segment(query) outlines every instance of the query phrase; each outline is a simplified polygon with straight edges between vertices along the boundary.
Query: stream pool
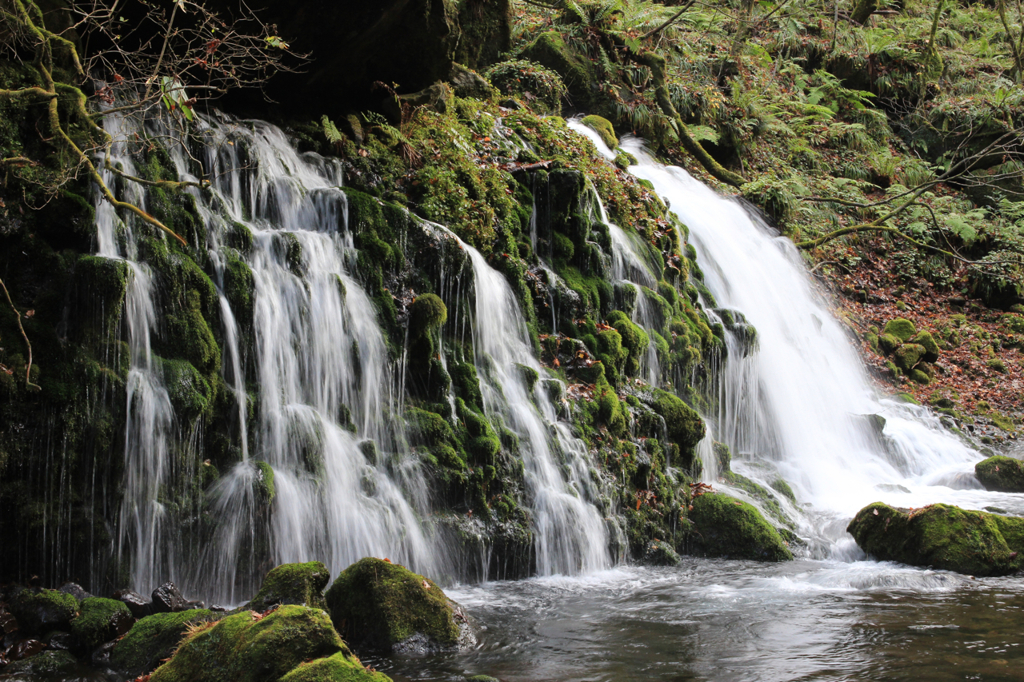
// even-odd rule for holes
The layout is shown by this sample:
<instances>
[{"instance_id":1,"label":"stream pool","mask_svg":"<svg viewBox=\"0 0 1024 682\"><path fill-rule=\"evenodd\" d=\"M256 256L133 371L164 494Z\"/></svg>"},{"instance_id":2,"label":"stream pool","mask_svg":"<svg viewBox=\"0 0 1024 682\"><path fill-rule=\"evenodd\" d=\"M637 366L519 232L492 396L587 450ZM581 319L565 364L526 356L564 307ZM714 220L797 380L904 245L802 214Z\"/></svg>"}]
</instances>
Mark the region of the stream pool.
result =
<instances>
[{"instance_id":1,"label":"stream pool","mask_svg":"<svg viewBox=\"0 0 1024 682\"><path fill-rule=\"evenodd\" d=\"M476 629L478 644L469 651L423 657L363 658L365 662L397 680L463 680L465 675L488 674L506 682L646 680L918 680L939 681L954 680L1019 681L1024 679L1024 583L1018 578L976 578L873 561L843 563L803 559L781 564L686 558L678 568L625 567L577 578L552 577L451 588L447 594L464 606Z\"/></svg>"}]
</instances>

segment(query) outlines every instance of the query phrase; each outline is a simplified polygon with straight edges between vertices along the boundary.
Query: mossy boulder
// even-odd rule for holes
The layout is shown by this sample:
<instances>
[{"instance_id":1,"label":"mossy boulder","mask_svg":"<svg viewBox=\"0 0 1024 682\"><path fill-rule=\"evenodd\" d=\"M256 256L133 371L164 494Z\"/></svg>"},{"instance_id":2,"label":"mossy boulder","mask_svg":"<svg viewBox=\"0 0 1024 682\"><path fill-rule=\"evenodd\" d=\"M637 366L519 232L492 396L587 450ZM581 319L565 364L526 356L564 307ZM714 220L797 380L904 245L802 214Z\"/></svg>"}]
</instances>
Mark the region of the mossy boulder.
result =
<instances>
[{"instance_id":1,"label":"mossy boulder","mask_svg":"<svg viewBox=\"0 0 1024 682\"><path fill-rule=\"evenodd\" d=\"M975 471L978 479L986 489L993 491L1019 493L1024 492L1024 461L1005 456L993 456L976 464Z\"/></svg>"},{"instance_id":2,"label":"mossy boulder","mask_svg":"<svg viewBox=\"0 0 1024 682\"><path fill-rule=\"evenodd\" d=\"M940 504L910 510L895 508L878 501L862 509L846 528L864 551L881 560L888 560L975 575L1006 575L1021 570L1024 547L1024 519L1007 517Z\"/></svg>"},{"instance_id":3,"label":"mossy boulder","mask_svg":"<svg viewBox=\"0 0 1024 682\"><path fill-rule=\"evenodd\" d=\"M264 616L248 610L226 617L216 623L195 629L187 635L171 658L151 674L150 682L222 682L227 679L236 682L276 682L306 661L332 656L348 650L335 630L327 613L322 610L295 605L285 605Z\"/></svg>"},{"instance_id":4,"label":"mossy boulder","mask_svg":"<svg viewBox=\"0 0 1024 682\"><path fill-rule=\"evenodd\" d=\"M940 350L938 345L929 331L920 331L908 340L910 344L916 344L921 346L926 350L922 358L926 362L934 362L938 360Z\"/></svg>"},{"instance_id":5,"label":"mossy boulder","mask_svg":"<svg viewBox=\"0 0 1024 682\"><path fill-rule=\"evenodd\" d=\"M385 651L404 650L408 648L455 649L459 645L464 618L458 608L434 582L401 566L375 558L364 558L346 569L340 574L326 594L328 608L335 626L353 646Z\"/></svg>"},{"instance_id":6,"label":"mossy boulder","mask_svg":"<svg viewBox=\"0 0 1024 682\"><path fill-rule=\"evenodd\" d=\"M879 348L886 354L890 354L896 351L900 347L901 343L897 337L891 334L884 334L879 336L877 340Z\"/></svg>"},{"instance_id":7,"label":"mossy boulder","mask_svg":"<svg viewBox=\"0 0 1024 682\"><path fill-rule=\"evenodd\" d=\"M366 669L356 657L346 650L334 654L330 656L303 663L281 678L280 682L357 682L365 680L367 682L390 682L391 678L381 673Z\"/></svg>"},{"instance_id":8,"label":"mossy boulder","mask_svg":"<svg viewBox=\"0 0 1024 682\"><path fill-rule=\"evenodd\" d=\"M792 554L779 532L765 520L755 507L725 494L709 492L696 496L691 503L687 516L692 528L688 535L688 544L692 553L698 555L762 561L783 561L793 559Z\"/></svg>"},{"instance_id":9,"label":"mossy boulder","mask_svg":"<svg viewBox=\"0 0 1024 682\"><path fill-rule=\"evenodd\" d=\"M13 662L0 670L0 679L14 682L44 680L68 680L89 679L77 675L85 672L72 654L66 651L50 650L29 657L23 660Z\"/></svg>"},{"instance_id":10,"label":"mossy boulder","mask_svg":"<svg viewBox=\"0 0 1024 682\"><path fill-rule=\"evenodd\" d=\"M297 563L281 565L271 570L264 579L259 591L247 607L252 610L262 612L275 605L296 604L326 610L326 602L322 593L330 578L330 573L323 563L316 561L306 563Z\"/></svg>"},{"instance_id":11,"label":"mossy boulder","mask_svg":"<svg viewBox=\"0 0 1024 682\"><path fill-rule=\"evenodd\" d=\"M49 589L38 590L26 589L15 595L10 604L10 610L17 620L22 633L41 635L54 630L69 631L71 622L77 616L80 605L77 599L72 595Z\"/></svg>"},{"instance_id":12,"label":"mossy boulder","mask_svg":"<svg viewBox=\"0 0 1024 682\"><path fill-rule=\"evenodd\" d=\"M93 597L82 600L79 615L71 621L71 632L83 646L92 649L106 642L113 640L129 631L135 621L131 613L123 602L117 600Z\"/></svg>"},{"instance_id":13,"label":"mossy boulder","mask_svg":"<svg viewBox=\"0 0 1024 682\"><path fill-rule=\"evenodd\" d=\"M582 118L581 123L595 131L609 149L613 150L619 145L619 141L615 133L612 123L603 117L595 115L589 115Z\"/></svg>"},{"instance_id":14,"label":"mossy boulder","mask_svg":"<svg viewBox=\"0 0 1024 682\"><path fill-rule=\"evenodd\" d=\"M905 372L909 372L922 360L926 353L925 347L914 343L905 343L897 349L894 355L894 364Z\"/></svg>"},{"instance_id":15,"label":"mossy boulder","mask_svg":"<svg viewBox=\"0 0 1024 682\"><path fill-rule=\"evenodd\" d=\"M601 81L594 76L593 70L587 59L575 53L556 29L540 33L524 50L522 56L547 68L558 74L567 88L575 105L585 109L594 99L594 90Z\"/></svg>"},{"instance_id":16,"label":"mossy boulder","mask_svg":"<svg viewBox=\"0 0 1024 682\"><path fill-rule=\"evenodd\" d=\"M170 657L189 629L216 620L217 615L208 610L196 609L171 613L160 613L148 616L137 621L123 638L118 641L111 652L110 663L113 668L133 678L152 671L164 660Z\"/></svg>"},{"instance_id":17,"label":"mossy boulder","mask_svg":"<svg viewBox=\"0 0 1024 682\"><path fill-rule=\"evenodd\" d=\"M883 330L883 334L891 335L903 342L909 341L916 333L916 328L912 322L903 318L898 318L888 321Z\"/></svg>"}]
</instances>

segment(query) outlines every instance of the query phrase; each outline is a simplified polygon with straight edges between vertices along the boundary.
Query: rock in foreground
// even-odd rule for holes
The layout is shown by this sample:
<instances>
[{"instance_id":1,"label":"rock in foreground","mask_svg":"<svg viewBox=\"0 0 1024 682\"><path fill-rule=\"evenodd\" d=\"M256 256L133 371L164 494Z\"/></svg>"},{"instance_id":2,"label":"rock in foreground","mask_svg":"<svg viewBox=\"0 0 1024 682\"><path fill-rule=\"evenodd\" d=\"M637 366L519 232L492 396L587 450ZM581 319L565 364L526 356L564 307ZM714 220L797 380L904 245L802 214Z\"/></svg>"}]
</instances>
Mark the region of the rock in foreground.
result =
<instances>
[{"instance_id":1,"label":"rock in foreground","mask_svg":"<svg viewBox=\"0 0 1024 682\"><path fill-rule=\"evenodd\" d=\"M277 604L285 605L292 604L308 606L313 608L326 609L323 592L330 578L330 573L324 564L318 561L305 563L283 564L270 571L264 579L259 591L247 607L259 613Z\"/></svg>"},{"instance_id":2,"label":"rock in foreground","mask_svg":"<svg viewBox=\"0 0 1024 682\"><path fill-rule=\"evenodd\" d=\"M1005 456L993 456L976 464L975 471L978 479L987 490L1002 492L1024 492L1024 461Z\"/></svg>"},{"instance_id":3,"label":"rock in foreground","mask_svg":"<svg viewBox=\"0 0 1024 682\"><path fill-rule=\"evenodd\" d=\"M284 605L264 616L248 611L229 616L213 624L198 628L187 635L173 656L150 676L150 682L276 682L287 676L287 680L343 680L353 682L388 682L388 677L366 670L352 654L332 626L329 616L322 610L295 605Z\"/></svg>"},{"instance_id":4,"label":"rock in foreground","mask_svg":"<svg viewBox=\"0 0 1024 682\"><path fill-rule=\"evenodd\" d=\"M878 559L983 576L1006 575L1021 570L1024 545L1024 519L1008 517L939 504L917 509L899 509L877 501L861 510L847 528L862 549Z\"/></svg>"},{"instance_id":5,"label":"rock in foreground","mask_svg":"<svg viewBox=\"0 0 1024 682\"><path fill-rule=\"evenodd\" d=\"M720 493L707 492L694 497L688 515L692 527L689 534L690 552L696 555L765 561L783 561L793 559L792 554L779 532L765 520L752 505Z\"/></svg>"},{"instance_id":6,"label":"rock in foreground","mask_svg":"<svg viewBox=\"0 0 1024 682\"><path fill-rule=\"evenodd\" d=\"M469 634L465 618L457 604L451 601L434 582L403 567L380 559L364 558L341 573L325 596L332 620L345 639L357 647L361 646L384 651L431 651L456 649Z\"/></svg>"}]
</instances>

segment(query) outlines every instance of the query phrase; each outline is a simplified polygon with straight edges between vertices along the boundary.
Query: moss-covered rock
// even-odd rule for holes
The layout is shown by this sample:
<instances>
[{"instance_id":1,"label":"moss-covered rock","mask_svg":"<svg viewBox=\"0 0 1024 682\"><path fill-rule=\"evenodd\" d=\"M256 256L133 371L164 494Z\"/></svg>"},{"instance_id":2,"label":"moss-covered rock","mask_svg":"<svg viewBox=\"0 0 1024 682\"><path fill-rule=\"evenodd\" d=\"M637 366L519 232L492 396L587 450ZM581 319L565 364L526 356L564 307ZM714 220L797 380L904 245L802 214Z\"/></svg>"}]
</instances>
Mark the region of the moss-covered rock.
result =
<instances>
[{"instance_id":1,"label":"moss-covered rock","mask_svg":"<svg viewBox=\"0 0 1024 682\"><path fill-rule=\"evenodd\" d=\"M899 368L905 372L909 372L922 360L926 353L925 347L914 343L905 343L896 350L893 361Z\"/></svg>"},{"instance_id":2,"label":"moss-covered rock","mask_svg":"<svg viewBox=\"0 0 1024 682\"><path fill-rule=\"evenodd\" d=\"M909 339L909 344L916 344L921 346L926 350L922 358L924 362L937 362L940 350L938 345L929 331L924 330L917 333Z\"/></svg>"},{"instance_id":3,"label":"moss-covered rock","mask_svg":"<svg viewBox=\"0 0 1024 682\"><path fill-rule=\"evenodd\" d=\"M1005 456L993 456L976 464L975 471L978 479L986 489L994 491L1024 493L1024 461Z\"/></svg>"},{"instance_id":4,"label":"moss-covered rock","mask_svg":"<svg viewBox=\"0 0 1024 682\"><path fill-rule=\"evenodd\" d=\"M325 611L296 605L285 605L264 616L248 611L229 616L213 624L195 629L187 635L171 658L151 674L150 682L222 682L229 679L238 682L275 682L306 661L330 656L347 650Z\"/></svg>"},{"instance_id":5,"label":"moss-covered rock","mask_svg":"<svg viewBox=\"0 0 1024 682\"><path fill-rule=\"evenodd\" d=\"M784 561L793 559L791 551L777 530L767 522L752 505L720 493L705 493L695 497L691 503L688 515L692 528L688 535L688 544L692 553L699 555L763 561Z\"/></svg>"},{"instance_id":6,"label":"moss-covered rock","mask_svg":"<svg viewBox=\"0 0 1024 682\"><path fill-rule=\"evenodd\" d=\"M72 619L76 618L80 605L74 596L54 590L46 589L37 591L26 589L17 594L10 603L10 610L17 620L22 633L41 635L54 630L69 631Z\"/></svg>"},{"instance_id":7,"label":"moss-covered rock","mask_svg":"<svg viewBox=\"0 0 1024 682\"><path fill-rule=\"evenodd\" d=\"M652 409L664 418L669 439L678 446L681 453L684 457L688 457L695 447L705 435L705 426L698 413L672 393L656 388L652 393L653 398Z\"/></svg>"},{"instance_id":8,"label":"moss-covered rock","mask_svg":"<svg viewBox=\"0 0 1024 682\"><path fill-rule=\"evenodd\" d=\"M416 648L453 649L458 647L461 635L460 624L465 621L457 607L433 581L390 562L374 558L364 558L343 571L325 595L333 623L348 641L357 647L361 646L386 651L405 649L411 642Z\"/></svg>"},{"instance_id":9,"label":"moss-covered rock","mask_svg":"<svg viewBox=\"0 0 1024 682\"><path fill-rule=\"evenodd\" d=\"M170 657L189 629L215 620L217 615L208 610L197 609L172 613L160 613L148 616L137 621L123 638L119 640L112 650L110 660L112 667L130 677L135 677L152 671L164 660Z\"/></svg>"},{"instance_id":10,"label":"moss-covered rock","mask_svg":"<svg viewBox=\"0 0 1024 682\"><path fill-rule=\"evenodd\" d=\"M281 678L280 682L390 682L391 678L381 673L366 669L356 657L346 650L334 654L330 656L303 663Z\"/></svg>"},{"instance_id":11,"label":"moss-covered rock","mask_svg":"<svg viewBox=\"0 0 1024 682\"><path fill-rule=\"evenodd\" d=\"M296 604L326 610L326 604L322 592L329 582L330 574L324 563L315 561L304 563L283 564L271 570L264 579L259 591L249 604L248 609L261 612L275 605Z\"/></svg>"},{"instance_id":12,"label":"moss-covered rock","mask_svg":"<svg viewBox=\"0 0 1024 682\"><path fill-rule=\"evenodd\" d=\"M878 345L882 352L886 354L891 354L897 350L901 345L901 341L895 336L891 334L883 334L878 337Z\"/></svg>"},{"instance_id":13,"label":"moss-covered rock","mask_svg":"<svg viewBox=\"0 0 1024 682\"><path fill-rule=\"evenodd\" d=\"M66 651L50 650L29 657L23 660L13 662L0 670L1 679L13 682L44 680L55 680L82 679L75 674L85 672L72 654Z\"/></svg>"},{"instance_id":14,"label":"moss-covered rock","mask_svg":"<svg viewBox=\"0 0 1024 682\"><path fill-rule=\"evenodd\" d=\"M846 528L864 551L881 560L888 560L975 575L1006 575L1021 569L1024 549L1024 519L1007 517L940 504L912 510L894 508L878 501L862 509Z\"/></svg>"},{"instance_id":15,"label":"moss-covered rock","mask_svg":"<svg viewBox=\"0 0 1024 682\"><path fill-rule=\"evenodd\" d=\"M409 312L410 337L415 339L441 326L447 319L447 309L443 301L435 294L427 293L417 297L410 307Z\"/></svg>"},{"instance_id":16,"label":"moss-covered rock","mask_svg":"<svg viewBox=\"0 0 1024 682\"><path fill-rule=\"evenodd\" d=\"M79 615L71 621L71 631L81 644L91 649L127 633L134 623L134 619L128 607L122 602L117 600L93 597L82 600Z\"/></svg>"},{"instance_id":17,"label":"moss-covered rock","mask_svg":"<svg viewBox=\"0 0 1024 682\"><path fill-rule=\"evenodd\" d=\"M589 115L582 118L581 123L598 133L600 137L607 147L613 150L618 146L619 142L614 130L612 123L603 117L595 115Z\"/></svg>"},{"instance_id":18,"label":"moss-covered rock","mask_svg":"<svg viewBox=\"0 0 1024 682\"><path fill-rule=\"evenodd\" d=\"M883 334L894 336L902 342L906 342L912 338L916 333L916 328L912 322L903 318L897 318L887 322L883 330Z\"/></svg>"}]
</instances>

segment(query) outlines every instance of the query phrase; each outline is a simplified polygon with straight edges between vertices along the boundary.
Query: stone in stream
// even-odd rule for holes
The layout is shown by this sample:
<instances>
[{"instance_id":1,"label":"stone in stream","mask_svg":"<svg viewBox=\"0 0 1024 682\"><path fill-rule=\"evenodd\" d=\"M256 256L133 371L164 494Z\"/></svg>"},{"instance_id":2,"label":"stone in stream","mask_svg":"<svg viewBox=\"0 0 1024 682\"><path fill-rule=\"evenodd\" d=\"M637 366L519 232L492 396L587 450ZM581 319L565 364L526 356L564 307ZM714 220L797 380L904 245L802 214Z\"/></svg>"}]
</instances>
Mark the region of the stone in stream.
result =
<instances>
[{"instance_id":1,"label":"stone in stream","mask_svg":"<svg viewBox=\"0 0 1024 682\"><path fill-rule=\"evenodd\" d=\"M990 576L1011 574L1021 569L1024 550L1024 519L962 509L944 504L937 504L917 509L901 509L877 502L862 509L846 528L864 551L876 558L972 575Z\"/></svg>"},{"instance_id":2,"label":"stone in stream","mask_svg":"<svg viewBox=\"0 0 1024 682\"><path fill-rule=\"evenodd\" d=\"M389 682L389 677L365 669L350 651L332 626L330 618L323 610L294 605L283 605L265 615L248 610L228 616L219 621L191 629L168 661L155 670L149 678L150 682L282 682L308 682L328 680L344 680L348 682Z\"/></svg>"},{"instance_id":3,"label":"stone in stream","mask_svg":"<svg viewBox=\"0 0 1024 682\"><path fill-rule=\"evenodd\" d=\"M985 488L992 491L1024 493L1024 462L1010 457L997 455L986 459L976 464L975 469L976 476Z\"/></svg>"},{"instance_id":4,"label":"stone in stream","mask_svg":"<svg viewBox=\"0 0 1024 682\"><path fill-rule=\"evenodd\" d=\"M323 563L315 561L306 563L285 564L272 569L265 578L258 593L246 607L251 610L261 612L275 605L295 604L308 606L313 608L326 609L323 591L330 579L330 573Z\"/></svg>"},{"instance_id":5,"label":"stone in stream","mask_svg":"<svg viewBox=\"0 0 1024 682\"><path fill-rule=\"evenodd\" d=\"M153 613L151 602L140 594L132 590L125 589L114 592L114 598L119 600L126 605L136 619L143 618Z\"/></svg>"},{"instance_id":6,"label":"stone in stream","mask_svg":"<svg viewBox=\"0 0 1024 682\"><path fill-rule=\"evenodd\" d=\"M687 543L693 555L762 561L784 561L793 559L791 551L779 532L750 504L721 493L705 492L694 497L690 505L687 517L690 526L687 533Z\"/></svg>"},{"instance_id":7,"label":"stone in stream","mask_svg":"<svg viewBox=\"0 0 1024 682\"><path fill-rule=\"evenodd\" d=\"M454 650L472 643L473 638L461 607L449 599L434 582L401 566L375 558L365 558L347 568L340 574L326 594L328 608L335 626L345 639L354 646L382 651L419 652Z\"/></svg>"}]
</instances>

